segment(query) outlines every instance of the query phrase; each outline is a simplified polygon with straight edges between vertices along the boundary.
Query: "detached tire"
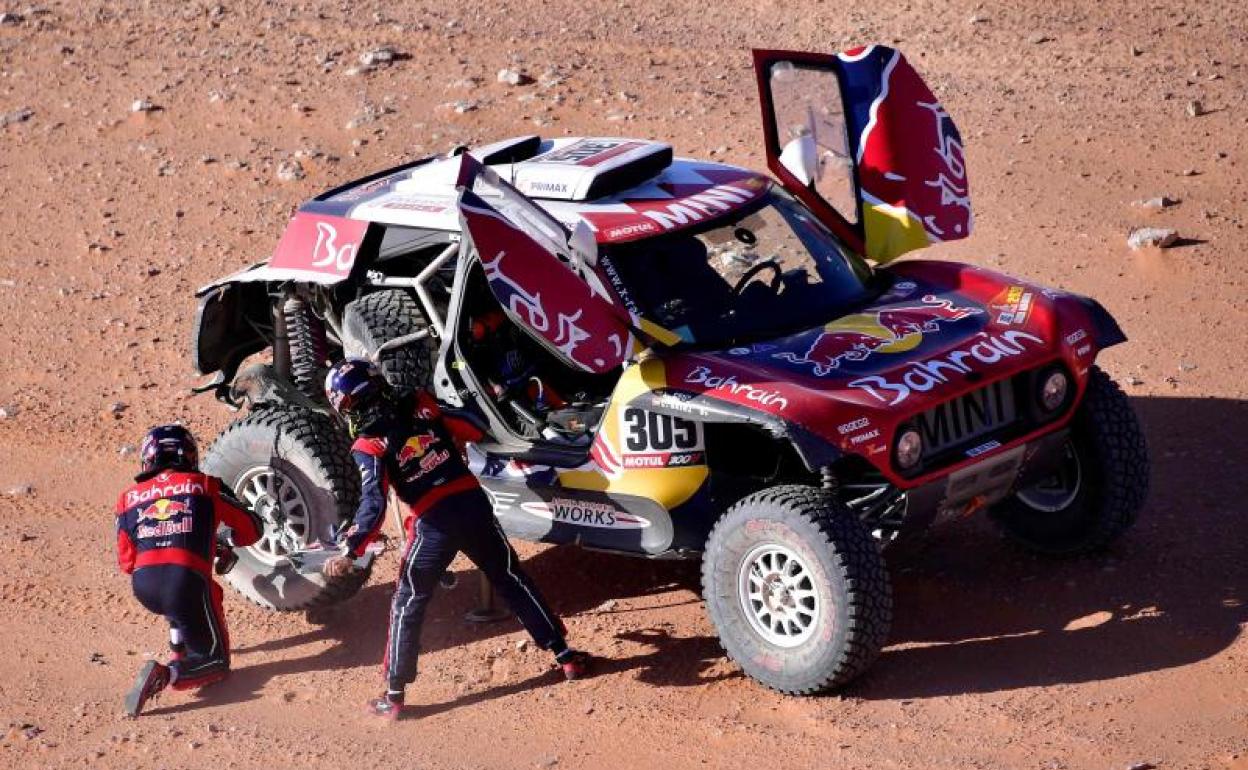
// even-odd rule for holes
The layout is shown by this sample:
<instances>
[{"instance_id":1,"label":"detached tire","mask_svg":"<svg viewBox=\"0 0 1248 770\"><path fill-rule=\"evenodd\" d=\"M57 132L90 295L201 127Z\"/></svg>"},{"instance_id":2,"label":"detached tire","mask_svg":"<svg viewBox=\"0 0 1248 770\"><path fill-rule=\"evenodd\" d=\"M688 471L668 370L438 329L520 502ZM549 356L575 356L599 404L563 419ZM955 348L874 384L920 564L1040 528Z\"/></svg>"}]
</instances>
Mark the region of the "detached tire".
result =
<instances>
[{"instance_id":1,"label":"detached tire","mask_svg":"<svg viewBox=\"0 0 1248 770\"><path fill-rule=\"evenodd\" d=\"M400 290L385 290L370 294L346 304L343 317L344 352L349 357L373 358L379 348L388 341L426 330L428 323L418 305L407 292ZM433 337L428 336L423 339L383 352L378 363L387 380L400 396L428 386L432 380L435 350Z\"/></svg>"},{"instance_id":2,"label":"detached tire","mask_svg":"<svg viewBox=\"0 0 1248 770\"><path fill-rule=\"evenodd\" d=\"M1099 368L1093 366L1084 399L1074 417L1061 466L1050 478L1018 492L997 506L993 515L1007 537L1030 551L1053 556L1071 556L1104 549L1131 527L1147 497L1151 470L1144 436L1128 399L1114 381Z\"/></svg>"},{"instance_id":3,"label":"detached tire","mask_svg":"<svg viewBox=\"0 0 1248 770\"><path fill-rule=\"evenodd\" d=\"M874 537L851 511L818 489L804 486L777 486L748 496L731 507L717 523L708 537L702 568L703 591L708 611L727 654L751 677L773 689L788 694L811 694L841 686L863 673L878 656L887 640L892 614L891 583Z\"/></svg>"},{"instance_id":4,"label":"detached tire","mask_svg":"<svg viewBox=\"0 0 1248 770\"><path fill-rule=\"evenodd\" d=\"M332 580L320 574L300 574L285 555L320 541L331 543L335 527L353 515L360 494L358 473L351 459L349 442L340 428L331 418L309 409L261 405L229 426L207 450L202 470L217 477L260 517L266 527L260 541L250 547L237 549L239 562L224 578L237 592L260 606L281 611L295 611L337 603L353 596L368 580L370 572L355 572Z\"/></svg>"}]
</instances>

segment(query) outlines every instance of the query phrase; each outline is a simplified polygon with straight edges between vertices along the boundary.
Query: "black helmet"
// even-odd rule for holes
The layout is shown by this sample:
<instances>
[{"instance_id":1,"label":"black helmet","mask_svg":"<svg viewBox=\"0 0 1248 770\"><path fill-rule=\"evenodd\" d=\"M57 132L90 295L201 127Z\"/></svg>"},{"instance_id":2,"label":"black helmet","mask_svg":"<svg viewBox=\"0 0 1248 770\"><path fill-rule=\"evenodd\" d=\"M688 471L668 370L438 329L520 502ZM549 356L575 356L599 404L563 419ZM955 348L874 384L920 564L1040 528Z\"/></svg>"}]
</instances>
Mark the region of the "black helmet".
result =
<instances>
[{"instance_id":1,"label":"black helmet","mask_svg":"<svg viewBox=\"0 0 1248 770\"><path fill-rule=\"evenodd\" d=\"M327 375L325 386L326 396L331 406L346 420L349 432L354 437L367 430L389 415L392 409L392 391L380 370L374 363L366 359L349 358L334 366Z\"/></svg>"},{"instance_id":2,"label":"black helmet","mask_svg":"<svg viewBox=\"0 0 1248 770\"><path fill-rule=\"evenodd\" d=\"M192 434L184 426L176 424L156 426L147 432L140 447L141 467L143 474L169 469L188 471L198 470L198 451L196 442Z\"/></svg>"}]
</instances>

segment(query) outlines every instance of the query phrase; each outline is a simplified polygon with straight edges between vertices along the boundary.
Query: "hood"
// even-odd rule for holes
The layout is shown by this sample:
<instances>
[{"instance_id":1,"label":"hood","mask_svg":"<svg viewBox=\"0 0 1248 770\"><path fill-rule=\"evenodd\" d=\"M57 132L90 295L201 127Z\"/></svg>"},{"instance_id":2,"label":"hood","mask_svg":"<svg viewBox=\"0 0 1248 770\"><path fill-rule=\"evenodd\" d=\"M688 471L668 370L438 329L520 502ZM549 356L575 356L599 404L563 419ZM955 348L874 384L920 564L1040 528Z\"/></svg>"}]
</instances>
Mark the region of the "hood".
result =
<instances>
[{"instance_id":1,"label":"hood","mask_svg":"<svg viewBox=\"0 0 1248 770\"><path fill-rule=\"evenodd\" d=\"M711 352L684 353L668 363L671 386L764 411L843 444L844 436L866 425L890 425L985 384L1063 357L1081 385L1096 351L1086 314L1075 297L965 265L925 261L903 262L887 270L895 277L891 288L868 306L828 323L774 340ZM879 431L872 438L887 439L887 431Z\"/></svg>"}]
</instances>

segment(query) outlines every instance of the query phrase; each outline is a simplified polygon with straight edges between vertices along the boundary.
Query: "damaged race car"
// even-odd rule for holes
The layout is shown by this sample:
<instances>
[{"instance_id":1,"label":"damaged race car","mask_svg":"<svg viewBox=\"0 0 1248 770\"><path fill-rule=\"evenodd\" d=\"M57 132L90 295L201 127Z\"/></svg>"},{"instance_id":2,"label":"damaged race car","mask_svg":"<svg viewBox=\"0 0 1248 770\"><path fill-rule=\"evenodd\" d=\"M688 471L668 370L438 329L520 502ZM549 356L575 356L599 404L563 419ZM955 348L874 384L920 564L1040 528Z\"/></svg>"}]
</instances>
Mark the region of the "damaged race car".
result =
<instances>
[{"instance_id":1,"label":"damaged race car","mask_svg":"<svg viewBox=\"0 0 1248 770\"><path fill-rule=\"evenodd\" d=\"M351 516L359 493L346 432L329 411L321 389L326 367L346 356L371 356L400 393L427 387L487 436L465 448L506 532L518 538L652 558L701 559L705 603L727 653L753 678L784 693L813 693L845 684L868 668L887 641L893 607L884 557L938 518L982 512L1021 546L1046 554L1078 554L1106 547L1132 524L1147 492L1149 468L1143 436L1126 396L1094 363L1099 351L1126 339L1113 318L1092 299L964 264L894 258L933 243L967 237L973 223L960 135L948 114L899 52L877 44L836 55L755 51L769 176L733 166L675 157L668 143L630 139L521 137L405 164L328 191L300 207L269 260L201 289L194 360L219 398L248 411L216 440L203 463L265 519L266 533L228 577L237 591L266 606L286 611L341 600L359 590L367 569L334 581L299 567L297 554L333 542L336 528ZM272 363L241 364L270 350Z\"/></svg>"}]
</instances>

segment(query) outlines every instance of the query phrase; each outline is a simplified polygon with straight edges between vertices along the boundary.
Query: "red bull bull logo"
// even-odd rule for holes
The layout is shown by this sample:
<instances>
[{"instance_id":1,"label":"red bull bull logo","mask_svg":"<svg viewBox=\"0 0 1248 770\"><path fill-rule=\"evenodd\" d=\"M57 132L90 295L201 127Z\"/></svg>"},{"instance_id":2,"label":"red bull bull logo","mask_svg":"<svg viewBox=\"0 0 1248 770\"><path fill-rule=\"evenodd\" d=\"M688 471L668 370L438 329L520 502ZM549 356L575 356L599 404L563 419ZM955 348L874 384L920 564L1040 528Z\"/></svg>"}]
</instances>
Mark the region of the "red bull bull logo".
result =
<instances>
[{"instance_id":1,"label":"red bull bull logo","mask_svg":"<svg viewBox=\"0 0 1248 770\"><path fill-rule=\"evenodd\" d=\"M168 537L172 535L192 532L194 522L192 510L185 502L163 498L155 501L137 515L137 537L144 538Z\"/></svg>"},{"instance_id":2,"label":"red bull bull logo","mask_svg":"<svg viewBox=\"0 0 1248 770\"><path fill-rule=\"evenodd\" d=\"M860 185L866 254L881 263L931 243L968 237L972 227L969 185L961 137L952 119L918 74L897 50L883 46L871 46L840 54L839 60L848 98L845 106Z\"/></svg>"},{"instance_id":3,"label":"red bull bull logo","mask_svg":"<svg viewBox=\"0 0 1248 770\"><path fill-rule=\"evenodd\" d=\"M844 361L863 361L877 352L896 353L912 350L921 343L925 334L937 332L941 324L957 321L983 312L976 308L955 306L951 299L925 295L920 305L887 307L873 312L851 315L828 324L812 341L808 349L802 355L789 351L772 354L774 358L809 366L815 376L824 377L838 370Z\"/></svg>"},{"instance_id":4,"label":"red bull bull logo","mask_svg":"<svg viewBox=\"0 0 1248 770\"><path fill-rule=\"evenodd\" d=\"M425 456L430 447L436 443L437 439L435 433L429 432L414 435L408 438L404 445L397 454L397 461L400 466L404 466L413 461L418 461Z\"/></svg>"}]
</instances>

